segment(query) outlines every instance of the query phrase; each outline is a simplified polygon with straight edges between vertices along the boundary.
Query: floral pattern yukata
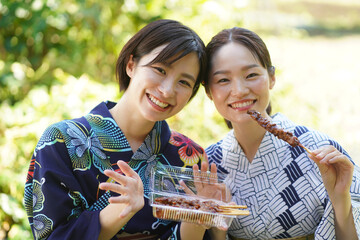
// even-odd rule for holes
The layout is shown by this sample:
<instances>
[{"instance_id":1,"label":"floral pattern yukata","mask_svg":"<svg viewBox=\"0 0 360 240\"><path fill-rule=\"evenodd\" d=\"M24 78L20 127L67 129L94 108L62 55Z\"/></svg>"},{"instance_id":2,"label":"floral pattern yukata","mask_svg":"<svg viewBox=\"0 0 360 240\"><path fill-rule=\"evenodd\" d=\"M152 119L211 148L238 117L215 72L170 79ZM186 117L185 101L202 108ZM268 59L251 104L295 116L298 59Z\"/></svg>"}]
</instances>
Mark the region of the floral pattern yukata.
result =
<instances>
[{"instance_id":1,"label":"floral pattern yukata","mask_svg":"<svg viewBox=\"0 0 360 240\"><path fill-rule=\"evenodd\" d=\"M235 137L232 129L221 141L208 147L206 151L210 163L215 162L221 172L227 174L226 182L232 193L232 200L241 205L247 205L250 211L250 215L236 218L232 223L228 233L232 236L244 239L278 239L304 236L315 233L315 240L328 240L335 239L334 213L333 208L322 181L318 167L308 156L304 149L298 147L294 148L284 141L279 139L267 131L251 164L248 160ZM284 115L277 113L272 118L272 122L287 131L293 132L303 145L310 149L314 149L331 144L351 159L339 144L322 133L315 131L303 126L298 126L287 119ZM350 190L352 201L353 215L357 233L360 240L360 168L356 165Z\"/></svg>"},{"instance_id":2,"label":"floral pattern yukata","mask_svg":"<svg viewBox=\"0 0 360 240\"><path fill-rule=\"evenodd\" d=\"M153 217L151 207L149 203L149 188L150 170L154 166L170 165L184 167L200 164L202 160L206 160L204 150L198 145L186 137L176 132L170 130L165 121L156 122L154 127L138 150L134 154L124 135L108 111L116 104L112 102L102 102L87 115L81 118L70 120L65 120L52 125L46 129L36 147L31 161L25 186L24 203L31 227L35 239L97 239L100 232L99 212L108 205L108 198L117 193L99 190L99 184L110 180L103 173L106 168L120 171L116 163L119 159L127 162L139 175L143 181L145 205L123 228L120 232L156 235L161 239L179 239L179 224L174 222L162 220Z\"/></svg>"}]
</instances>

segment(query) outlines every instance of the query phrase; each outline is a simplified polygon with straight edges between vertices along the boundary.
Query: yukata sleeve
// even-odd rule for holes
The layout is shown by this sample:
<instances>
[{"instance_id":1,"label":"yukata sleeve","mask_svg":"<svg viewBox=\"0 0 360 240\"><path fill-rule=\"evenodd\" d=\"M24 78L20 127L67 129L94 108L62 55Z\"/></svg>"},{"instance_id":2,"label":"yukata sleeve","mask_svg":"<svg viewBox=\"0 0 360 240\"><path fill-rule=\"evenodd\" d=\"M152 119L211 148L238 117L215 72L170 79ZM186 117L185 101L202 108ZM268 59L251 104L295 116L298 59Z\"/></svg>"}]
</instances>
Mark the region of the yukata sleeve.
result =
<instances>
[{"instance_id":1,"label":"yukata sleeve","mask_svg":"<svg viewBox=\"0 0 360 240\"><path fill-rule=\"evenodd\" d=\"M35 239L96 239L100 232L99 211L89 211L89 206L87 201L75 175L73 174L72 165L62 133L58 129L50 127L45 131L34 152L30 165L25 187L24 200L24 204L32 231Z\"/></svg>"},{"instance_id":2,"label":"yukata sleeve","mask_svg":"<svg viewBox=\"0 0 360 240\"><path fill-rule=\"evenodd\" d=\"M334 211L331 202L327 196L324 214L319 225L318 226L315 232L315 240L321 240L336 239L335 234L335 220ZM354 169L352 183L350 190L352 208L352 212L356 230L358 239L360 239L360 167L354 164ZM330 144L337 148L340 152L344 154L353 162L347 152L335 141L329 140Z\"/></svg>"},{"instance_id":3,"label":"yukata sleeve","mask_svg":"<svg viewBox=\"0 0 360 240\"><path fill-rule=\"evenodd\" d=\"M323 240L336 239L335 234L335 220L334 211L330 200L327 200L327 202L323 216L315 232L315 240ZM352 208L352 212L358 239L360 239L360 168L355 165L353 177L353 181L350 190Z\"/></svg>"},{"instance_id":4,"label":"yukata sleeve","mask_svg":"<svg viewBox=\"0 0 360 240\"><path fill-rule=\"evenodd\" d=\"M355 165L353 177L353 182L351 186L350 190L352 205L352 210L354 221L358 239L360 239L360 167L356 165Z\"/></svg>"}]
</instances>

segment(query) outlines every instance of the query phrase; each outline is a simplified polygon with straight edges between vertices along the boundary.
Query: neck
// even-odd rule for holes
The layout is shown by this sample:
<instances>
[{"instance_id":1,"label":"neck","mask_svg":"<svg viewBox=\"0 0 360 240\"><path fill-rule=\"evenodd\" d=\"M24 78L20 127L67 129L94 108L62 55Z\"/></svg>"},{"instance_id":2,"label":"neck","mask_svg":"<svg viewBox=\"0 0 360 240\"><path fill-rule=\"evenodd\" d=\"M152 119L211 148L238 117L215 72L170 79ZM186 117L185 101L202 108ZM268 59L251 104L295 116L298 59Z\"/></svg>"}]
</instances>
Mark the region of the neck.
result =
<instances>
[{"instance_id":1,"label":"neck","mask_svg":"<svg viewBox=\"0 0 360 240\"><path fill-rule=\"evenodd\" d=\"M248 121L250 122L238 124L234 123L233 124L234 130L234 134L238 142L242 148L249 162L252 162L259 147L264 136L266 132L266 130L260 126L259 126L257 122L253 121Z\"/></svg>"},{"instance_id":2,"label":"neck","mask_svg":"<svg viewBox=\"0 0 360 240\"><path fill-rule=\"evenodd\" d=\"M152 129L155 123L147 120L141 117L137 112L133 110L133 108L128 102L130 101L125 101L125 98L121 98L117 104L110 110L112 116L118 125L125 136L134 153L144 141L146 137Z\"/></svg>"}]
</instances>

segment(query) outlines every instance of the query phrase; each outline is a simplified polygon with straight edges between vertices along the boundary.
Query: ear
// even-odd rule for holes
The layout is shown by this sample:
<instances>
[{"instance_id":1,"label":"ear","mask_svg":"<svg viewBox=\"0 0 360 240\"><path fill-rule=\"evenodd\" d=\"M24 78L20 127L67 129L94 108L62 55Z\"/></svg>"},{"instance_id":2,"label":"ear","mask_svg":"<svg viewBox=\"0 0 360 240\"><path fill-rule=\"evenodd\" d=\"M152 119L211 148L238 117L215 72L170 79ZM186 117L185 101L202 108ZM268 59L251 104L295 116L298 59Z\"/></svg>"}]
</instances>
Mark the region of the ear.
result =
<instances>
[{"instance_id":1,"label":"ear","mask_svg":"<svg viewBox=\"0 0 360 240\"><path fill-rule=\"evenodd\" d=\"M269 89L272 89L274 87L276 80L275 74L271 76L270 77L269 81L270 81L269 85Z\"/></svg>"},{"instance_id":2,"label":"ear","mask_svg":"<svg viewBox=\"0 0 360 240\"><path fill-rule=\"evenodd\" d=\"M135 65L136 65L133 59L133 55L130 55L129 60L126 66L126 72L130 79L131 77L132 79L135 69Z\"/></svg>"}]
</instances>

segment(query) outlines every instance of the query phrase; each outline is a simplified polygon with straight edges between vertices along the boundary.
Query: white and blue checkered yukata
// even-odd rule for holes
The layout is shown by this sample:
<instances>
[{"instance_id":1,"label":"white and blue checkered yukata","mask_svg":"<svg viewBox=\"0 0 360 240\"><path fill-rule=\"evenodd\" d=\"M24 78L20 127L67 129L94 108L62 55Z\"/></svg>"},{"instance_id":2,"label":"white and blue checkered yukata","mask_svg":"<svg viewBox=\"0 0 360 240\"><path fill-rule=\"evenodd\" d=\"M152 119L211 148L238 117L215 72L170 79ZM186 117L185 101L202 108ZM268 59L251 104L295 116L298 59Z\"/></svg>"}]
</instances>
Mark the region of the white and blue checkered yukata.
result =
<instances>
[{"instance_id":1,"label":"white and blue checkered yukata","mask_svg":"<svg viewBox=\"0 0 360 240\"><path fill-rule=\"evenodd\" d=\"M231 236L244 239L281 239L308 235L314 233L316 240L330 240L335 238L334 211L321 177L318 167L308 156L307 152L300 147L292 147L284 141L279 139L269 132L266 133L252 162L249 162L231 130L223 139L207 148L206 152L210 163L214 162L219 168L219 172L227 174L226 182L232 193L232 200L241 205L247 205L250 211L250 216L241 216L233 221L228 232ZM287 119L283 114L277 112L272 118L272 122L285 130L293 133L305 147L313 150L329 144L333 146L352 160L346 152L338 143L326 135L303 126L296 125ZM352 183L350 190L352 205L352 210L358 238L360 239L360 168L355 166Z\"/></svg>"}]
</instances>

